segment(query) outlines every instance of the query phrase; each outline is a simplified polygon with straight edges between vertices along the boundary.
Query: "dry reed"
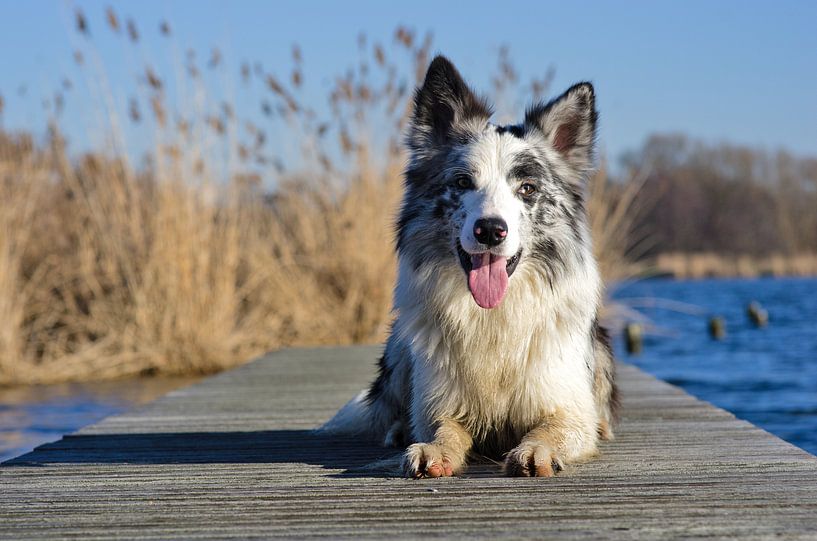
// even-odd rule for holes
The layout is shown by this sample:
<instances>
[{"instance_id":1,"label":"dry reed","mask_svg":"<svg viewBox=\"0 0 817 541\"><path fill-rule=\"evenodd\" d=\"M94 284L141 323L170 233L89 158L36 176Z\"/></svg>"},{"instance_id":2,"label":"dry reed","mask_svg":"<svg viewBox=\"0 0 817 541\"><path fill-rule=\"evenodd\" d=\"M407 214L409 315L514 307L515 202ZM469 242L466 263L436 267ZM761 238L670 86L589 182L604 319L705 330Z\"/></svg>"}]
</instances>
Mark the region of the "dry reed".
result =
<instances>
[{"instance_id":1,"label":"dry reed","mask_svg":"<svg viewBox=\"0 0 817 541\"><path fill-rule=\"evenodd\" d=\"M392 228L401 190L400 171L404 158L397 144L407 115L408 91L423 73L432 41L399 27L393 49L409 59L407 73L402 75L381 44L361 43L361 65L336 81L330 96L333 117L323 122L298 97L303 78L300 49L293 48L293 68L287 80L248 63L241 66L241 80L268 88L259 110L300 135L305 151L294 173L268 150L268 138L255 119L239 120L234 104L222 103L191 117L171 108L159 69L139 69L146 95L128 100L130 122L145 122L151 113L158 140L147 166L135 169L122 151L101 150L81 156L69 155L56 122L50 126L48 144L35 145L29 136L0 135L0 385L111 378L150 374L205 374L238 364L268 350L292 344L340 344L381 341L390 319L390 300L395 272ZM589 202L598 253L606 276L632 272L627 256L626 235L631 225L632 188L616 186L614 199L606 175L595 177ZM192 87L201 92L201 70L189 54L185 71ZM366 135L374 124L390 126L384 140L370 141ZM120 33L119 17L110 9L105 13L111 31ZM220 52L214 48L207 69L224 69ZM213 145L236 157L226 171ZM127 18L127 33L136 48L140 36L134 22ZM77 30L87 35L90 22L78 11ZM93 51L75 51L77 63L93 57ZM548 77L536 82L537 93L545 93ZM273 191L264 187L270 177L276 182ZM509 70L505 56L501 58L502 73Z\"/></svg>"}]
</instances>

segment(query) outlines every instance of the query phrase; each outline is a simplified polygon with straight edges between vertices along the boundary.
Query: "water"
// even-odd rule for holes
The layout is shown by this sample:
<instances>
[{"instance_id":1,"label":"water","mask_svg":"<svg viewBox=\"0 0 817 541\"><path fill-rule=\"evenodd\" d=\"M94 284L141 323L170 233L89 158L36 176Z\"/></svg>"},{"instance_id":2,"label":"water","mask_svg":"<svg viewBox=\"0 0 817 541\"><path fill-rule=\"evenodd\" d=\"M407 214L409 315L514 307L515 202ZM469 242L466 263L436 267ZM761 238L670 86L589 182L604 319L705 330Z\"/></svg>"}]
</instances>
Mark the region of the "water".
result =
<instances>
[{"instance_id":1,"label":"water","mask_svg":"<svg viewBox=\"0 0 817 541\"><path fill-rule=\"evenodd\" d=\"M671 304L661 300L687 303L703 310L703 314L693 315L661 307L638 308L661 333L645 337L642 354L630 357L624 352L623 341L619 336L614 341L618 356L698 397L717 405L812 453L817 455L817 278L736 280L717 279L696 281L648 280L621 287L613 296L620 301L643 298L633 304ZM746 306L753 299L769 311L769 326L760 329L753 327L746 314ZM726 322L726 337L721 341L712 340L708 333L708 315L722 315Z\"/></svg>"},{"instance_id":2,"label":"water","mask_svg":"<svg viewBox=\"0 0 817 541\"><path fill-rule=\"evenodd\" d=\"M58 440L64 435L109 416L148 402L174 389L194 382L197 378L146 378L142 379L94 383L70 384L6 388L0 388L0 462L27 452L41 444Z\"/></svg>"}]
</instances>

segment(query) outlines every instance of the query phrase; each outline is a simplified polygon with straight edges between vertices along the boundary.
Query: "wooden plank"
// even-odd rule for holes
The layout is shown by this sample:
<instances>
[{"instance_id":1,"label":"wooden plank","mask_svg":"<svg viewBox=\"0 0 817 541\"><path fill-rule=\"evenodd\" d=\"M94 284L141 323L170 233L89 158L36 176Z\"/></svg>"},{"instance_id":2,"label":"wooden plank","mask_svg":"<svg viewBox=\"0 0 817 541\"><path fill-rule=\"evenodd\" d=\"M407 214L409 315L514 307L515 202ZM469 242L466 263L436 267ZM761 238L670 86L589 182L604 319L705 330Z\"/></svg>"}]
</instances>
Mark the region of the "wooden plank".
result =
<instances>
[{"instance_id":1,"label":"wooden plank","mask_svg":"<svg viewBox=\"0 0 817 541\"><path fill-rule=\"evenodd\" d=\"M0 539L57 537L157 539L307 537L402 538L406 537L651 538L683 537L816 539L817 535L817 458L729 414L624 364L619 367L625 408L616 441L604 445L599 460L571 468L555 479L511 479L502 477L496 464L477 464L460 478L415 481L355 472L361 466L395 453L351 438L320 438L310 432L372 378L378 347L285 350L164 397L141 409L108 419L0 466Z\"/></svg>"}]
</instances>

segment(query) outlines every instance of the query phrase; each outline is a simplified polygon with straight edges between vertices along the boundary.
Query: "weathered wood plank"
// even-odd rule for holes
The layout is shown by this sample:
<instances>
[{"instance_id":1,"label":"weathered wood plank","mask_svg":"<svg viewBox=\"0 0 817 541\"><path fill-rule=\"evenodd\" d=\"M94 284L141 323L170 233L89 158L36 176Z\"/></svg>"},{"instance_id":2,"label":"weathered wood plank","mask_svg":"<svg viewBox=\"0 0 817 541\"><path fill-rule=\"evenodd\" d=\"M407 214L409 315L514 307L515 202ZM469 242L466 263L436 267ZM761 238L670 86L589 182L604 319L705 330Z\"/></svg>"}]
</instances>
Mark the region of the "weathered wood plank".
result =
<instances>
[{"instance_id":1,"label":"weathered wood plank","mask_svg":"<svg viewBox=\"0 0 817 541\"><path fill-rule=\"evenodd\" d=\"M616 441L604 445L600 459L572 468L556 479L506 479L493 464L475 465L461 478L414 481L353 472L361 466L395 453L352 438L319 438L310 432L367 382L373 373L377 347L280 351L240 368L170 394L134 412L112 417L0 466L0 539L58 537L160 539L177 538L360 537L522 537L599 538L714 537L814 539L817 535L817 458L627 365L619 367L625 408Z\"/></svg>"}]
</instances>

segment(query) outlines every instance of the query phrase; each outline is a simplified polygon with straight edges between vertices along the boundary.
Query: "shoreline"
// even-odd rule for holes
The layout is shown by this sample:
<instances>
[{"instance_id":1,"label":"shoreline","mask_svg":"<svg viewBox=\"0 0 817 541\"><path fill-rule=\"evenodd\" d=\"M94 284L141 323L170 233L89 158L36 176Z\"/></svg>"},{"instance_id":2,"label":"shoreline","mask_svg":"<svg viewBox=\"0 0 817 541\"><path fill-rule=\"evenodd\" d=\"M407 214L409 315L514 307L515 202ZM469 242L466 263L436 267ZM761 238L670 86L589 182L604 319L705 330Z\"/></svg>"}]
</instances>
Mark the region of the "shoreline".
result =
<instances>
[{"instance_id":1,"label":"shoreline","mask_svg":"<svg viewBox=\"0 0 817 541\"><path fill-rule=\"evenodd\" d=\"M647 271L643 275L647 277L664 277L682 280L687 279L728 278L770 278L817 277L817 254L782 255L778 254L760 257L740 254L732 255L724 255L712 253L663 253L646 263Z\"/></svg>"}]
</instances>

